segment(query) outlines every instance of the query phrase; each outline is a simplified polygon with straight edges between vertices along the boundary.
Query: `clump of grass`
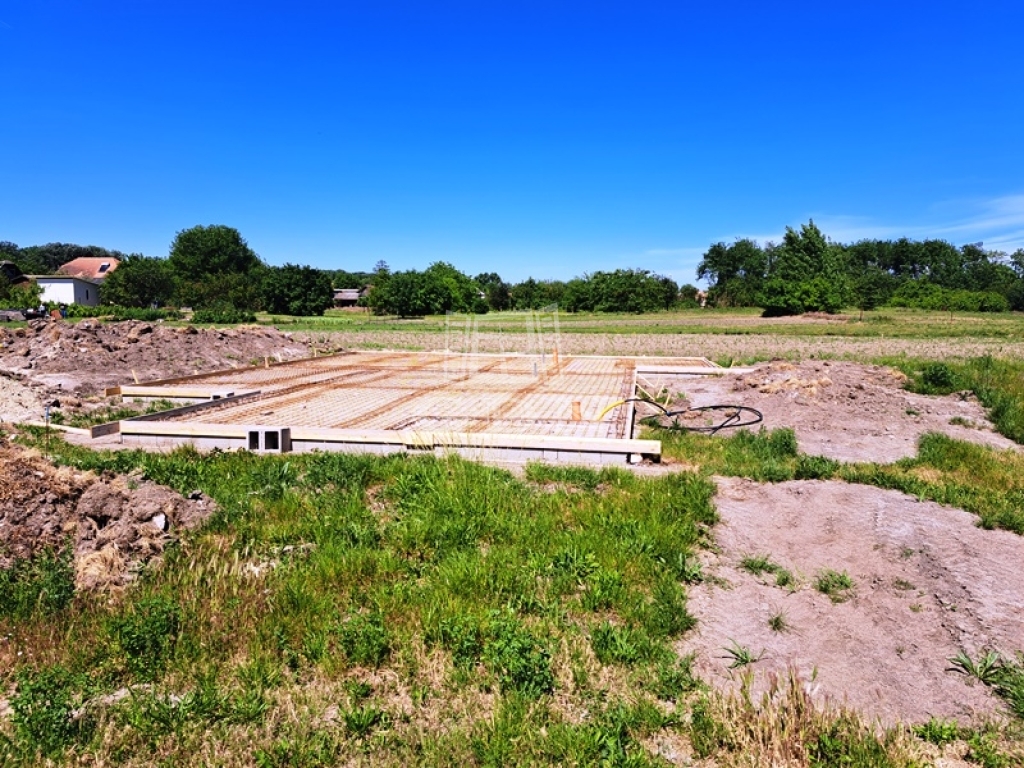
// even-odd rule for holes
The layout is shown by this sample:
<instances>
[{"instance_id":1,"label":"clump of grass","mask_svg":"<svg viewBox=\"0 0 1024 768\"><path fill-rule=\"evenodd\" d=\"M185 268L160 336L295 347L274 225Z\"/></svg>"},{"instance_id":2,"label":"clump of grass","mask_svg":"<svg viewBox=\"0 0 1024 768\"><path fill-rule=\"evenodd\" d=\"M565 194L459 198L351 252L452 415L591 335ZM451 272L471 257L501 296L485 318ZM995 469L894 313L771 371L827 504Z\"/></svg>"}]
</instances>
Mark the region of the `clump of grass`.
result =
<instances>
[{"instance_id":1,"label":"clump of grass","mask_svg":"<svg viewBox=\"0 0 1024 768\"><path fill-rule=\"evenodd\" d=\"M974 421L960 416L955 416L950 418L948 424L956 426L961 426L972 429L980 429L981 425Z\"/></svg>"},{"instance_id":2,"label":"clump of grass","mask_svg":"<svg viewBox=\"0 0 1024 768\"><path fill-rule=\"evenodd\" d=\"M755 663L761 659L765 652L764 648L760 653L753 653L748 647L743 646L734 640L729 647L724 648L727 654L726 658L732 659L729 665L730 669L745 667Z\"/></svg>"},{"instance_id":3,"label":"clump of grass","mask_svg":"<svg viewBox=\"0 0 1024 768\"><path fill-rule=\"evenodd\" d=\"M790 629L790 625L785 615L782 611L777 611L770 616L768 620L768 625L770 629L775 632L785 632Z\"/></svg>"},{"instance_id":4,"label":"clump of grass","mask_svg":"<svg viewBox=\"0 0 1024 768\"><path fill-rule=\"evenodd\" d=\"M830 598L834 604L844 602L851 597L855 586L853 579L844 571L837 571L830 569L822 569L817 575L814 582L815 589Z\"/></svg>"},{"instance_id":5,"label":"clump of grass","mask_svg":"<svg viewBox=\"0 0 1024 768\"><path fill-rule=\"evenodd\" d=\"M930 743L940 746L953 742L961 738L962 730L956 722L939 719L933 717L925 723L911 727L912 732L920 738Z\"/></svg>"},{"instance_id":6,"label":"clump of grass","mask_svg":"<svg viewBox=\"0 0 1024 768\"><path fill-rule=\"evenodd\" d=\"M769 554L761 554L757 555L750 555L743 557L740 564L741 568L756 576L759 576L766 572L774 573L778 566L772 562Z\"/></svg>"},{"instance_id":7,"label":"clump of grass","mask_svg":"<svg viewBox=\"0 0 1024 768\"><path fill-rule=\"evenodd\" d=\"M795 583L795 579L791 571L780 567L775 570L775 582L778 587L792 588Z\"/></svg>"},{"instance_id":8,"label":"clump of grass","mask_svg":"<svg viewBox=\"0 0 1024 768\"><path fill-rule=\"evenodd\" d=\"M960 651L957 655L949 659L952 665L952 669L965 675L972 680L976 680L986 685L992 685L996 683L1002 673L1004 664L1001 655L994 651L988 651L979 656L975 662L966 652Z\"/></svg>"},{"instance_id":9,"label":"clump of grass","mask_svg":"<svg viewBox=\"0 0 1024 768\"><path fill-rule=\"evenodd\" d=\"M777 563L773 562L768 554L747 555L741 560L740 567L754 575L759 577L766 573L773 574L776 585L782 587L791 587L794 581L793 573Z\"/></svg>"}]
</instances>

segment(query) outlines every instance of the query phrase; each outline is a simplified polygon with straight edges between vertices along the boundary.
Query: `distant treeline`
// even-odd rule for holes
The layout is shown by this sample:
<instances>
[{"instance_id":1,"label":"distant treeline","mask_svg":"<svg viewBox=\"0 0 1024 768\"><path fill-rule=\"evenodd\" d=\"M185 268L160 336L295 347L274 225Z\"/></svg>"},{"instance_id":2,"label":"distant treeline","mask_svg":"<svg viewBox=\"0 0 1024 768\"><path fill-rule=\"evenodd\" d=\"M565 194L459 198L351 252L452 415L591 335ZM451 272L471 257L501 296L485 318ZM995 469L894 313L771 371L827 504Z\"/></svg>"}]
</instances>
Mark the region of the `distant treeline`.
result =
<instances>
[{"instance_id":1,"label":"distant treeline","mask_svg":"<svg viewBox=\"0 0 1024 768\"><path fill-rule=\"evenodd\" d=\"M372 289L364 302L377 313L416 316L449 312L474 312L539 309L553 305L564 311L629 312L641 313L673 308L682 304L697 306L697 289L692 286L679 287L672 279L639 269L617 270L610 272L597 272L567 281L529 279L513 284L506 282L496 273L484 273L471 278L445 262L437 262L421 272L413 270L392 273L385 265L380 265L372 280Z\"/></svg>"},{"instance_id":2,"label":"distant treeline","mask_svg":"<svg viewBox=\"0 0 1024 768\"><path fill-rule=\"evenodd\" d=\"M812 221L797 230L788 227L781 244L769 243L762 247L750 239L712 245L698 266L698 278L709 281L708 303L714 306L762 307L767 315L799 314L808 311L837 312L846 306L869 310L883 305L962 311L1003 311L1024 309L1024 248L1011 254L985 250L980 243L958 247L941 240L864 240L848 245L838 244L825 237Z\"/></svg>"},{"instance_id":3,"label":"distant treeline","mask_svg":"<svg viewBox=\"0 0 1024 768\"><path fill-rule=\"evenodd\" d=\"M291 264L275 267L265 264L235 229L221 225L198 226L177 233L166 258L121 253L98 247L56 243L26 248L0 241L0 260L11 260L25 273L46 274L78 256L120 258L121 266L107 277L102 289L103 302L127 307L186 306L204 310L319 315L333 304L333 288L360 288L365 294L359 303L377 313L407 317L452 312L481 313L491 311L538 309L553 305L566 312L649 312L687 306L761 307L767 316L815 312L835 313L847 307L870 309L885 305L956 311L993 311L1024 310L1024 248L1009 255L974 244L958 247L941 240L864 240L846 246L829 240L812 221L796 230L788 227L781 243L760 244L748 239L711 245L699 265L696 277L709 283L708 294L642 268L592 272L566 281L533 279L510 284L493 272L468 276L446 262L437 262L422 270L392 271L383 260L371 272L321 269Z\"/></svg>"}]
</instances>

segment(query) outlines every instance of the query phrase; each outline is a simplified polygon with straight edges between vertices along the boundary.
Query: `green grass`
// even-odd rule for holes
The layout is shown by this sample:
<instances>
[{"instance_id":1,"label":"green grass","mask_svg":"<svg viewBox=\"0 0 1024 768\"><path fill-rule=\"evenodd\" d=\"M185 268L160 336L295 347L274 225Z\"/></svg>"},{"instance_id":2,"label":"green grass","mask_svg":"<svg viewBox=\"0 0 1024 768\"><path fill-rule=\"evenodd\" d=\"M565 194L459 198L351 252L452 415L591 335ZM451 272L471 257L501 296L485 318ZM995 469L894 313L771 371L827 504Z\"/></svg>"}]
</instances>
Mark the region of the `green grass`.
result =
<instances>
[{"instance_id":1,"label":"green grass","mask_svg":"<svg viewBox=\"0 0 1024 768\"><path fill-rule=\"evenodd\" d=\"M60 442L50 445L59 462L94 470L133 471L183 491L201 488L220 505L204 529L188 535L119 600L78 598L59 607L0 617L0 687L12 689L15 718L0 724L0 764L74 764L88 754L126 765L313 765L347 762L399 765L502 764L661 765L646 746L662 738L692 739L711 755L744 750L745 727L730 714L728 701L707 695L672 645L694 627L685 600L697 549L716 520L710 481L692 472L647 479L625 473L531 466L523 479L459 459L311 454L282 457L180 450L165 455L131 451L96 453ZM822 717L802 731L805 745L816 745L831 721Z\"/></svg>"},{"instance_id":2,"label":"green grass","mask_svg":"<svg viewBox=\"0 0 1024 768\"><path fill-rule=\"evenodd\" d=\"M902 338L929 340L938 339L987 339L1011 342L1024 340L1024 322L1018 313L956 313L951 322L949 313L899 308L888 308L866 313L861 321L858 312L837 315L827 320L804 318L762 318L760 309L708 309L667 310L647 314L585 313L558 312L559 333L612 335L629 334L762 335L799 338L828 337L863 339ZM259 314L258 321L292 331L325 332L362 332L380 334L412 331L443 334L455 324L462 329L468 322L481 332L496 333L524 332L530 312L494 312L483 315L431 316L407 319L374 316L359 312L329 310L323 317L299 317Z\"/></svg>"},{"instance_id":3,"label":"green grass","mask_svg":"<svg viewBox=\"0 0 1024 768\"><path fill-rule=\"evenodd\" d=\"M164 455L130 451L95 453L61 443L50 446L60 461L95 470L141 470L147 477L185 491L201 487L221 506L204 531L186 537L124 600L107 604L81 600L45 612L19 609L0 621L0 634L12 634L11 647L33 649L0 671L0 687L30 679L52 688L58 672L63 691L43 719L58 722L59 744L13 731L15 761L30 765L39 753L97 748L128 755L145 745L168 760L196 764L199 745L246 724L275 722L297 708L313 719L332 702L334 691L377 669L421 691L422 712L403 723L385 691L371 690L365 700L344 705L330 744L321 744L297 722L275 728L276 737L247 745L271 764L369 749L386 761L403 762L412 754L407 740L377 742L378 734L425 731L427 719L439 717L471 743L483 721L432 704L496 696L499 708L520 700L532 714L515 727L547 723L553 735L540 754L571 756L590 735L567 731L554 694L584 703L604 696L606 713L644 701L643 686L675 657L670 644L692 628L681 572L715 515L710 502L713 488L707 480L691 473L644 480L623 472L593 473L531 468L526 479L457 459L373 458L328 453L265 458L243 453L198 455L187 449ZM71 730L68 709L125 686L137 688L136 696L98 709L94 728ZM618 732L621 753L641 755L630 724ZM450 762L454 744L433 744L438 765ZM621 680L612 692L592 687L609 674ZM310 685L324 697L306 702Z\"/></svg>"},{"instance_id":4,"label":"green grass","mask_svg":"<svg viewBox=\"0 0 1024 768\"><path fill-rule=\"evenodd\" d=\"M178 405L167 399L159 399L146 403L138 402L125 405L109 405L87 412L82 412L65 415L61 410L54 410L50 412L50 419L53 423L78 428L87 428L98 425L132 418L140 415L157 413L175 408Z\"/></svg>"}]
</instances>

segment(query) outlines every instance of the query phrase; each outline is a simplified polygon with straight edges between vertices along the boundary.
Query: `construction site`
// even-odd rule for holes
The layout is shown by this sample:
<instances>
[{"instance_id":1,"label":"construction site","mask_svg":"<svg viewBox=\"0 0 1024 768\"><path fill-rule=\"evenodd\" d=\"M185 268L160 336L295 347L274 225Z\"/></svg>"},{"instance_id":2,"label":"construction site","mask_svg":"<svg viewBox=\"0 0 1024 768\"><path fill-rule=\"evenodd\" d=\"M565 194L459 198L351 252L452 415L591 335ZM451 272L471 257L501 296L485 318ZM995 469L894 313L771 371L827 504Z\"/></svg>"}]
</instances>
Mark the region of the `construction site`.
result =
<instances>
[{"instance_id":1,"label":"construction site","mask_svg":"<svg viewBox=\"0 0 1024 768\"><path fill-rule=\"evenodd\" d=\"M379 453L408 452L456 453L477 460L518 462L532 460L594 464L635 463L660 460L660 441L635 437L636 398L656 400L668 378L726 373L705 358L666 358L559 356L557 349L548 354L349 352L277 363L267 358L263 364L109 388L107 394L128 401L170 401L175 407L94 428L92 437L119 435L121 442L159 448L188 444L200 449L247 450L264 452L339 451Z\"/></svg>"}]
</instances>

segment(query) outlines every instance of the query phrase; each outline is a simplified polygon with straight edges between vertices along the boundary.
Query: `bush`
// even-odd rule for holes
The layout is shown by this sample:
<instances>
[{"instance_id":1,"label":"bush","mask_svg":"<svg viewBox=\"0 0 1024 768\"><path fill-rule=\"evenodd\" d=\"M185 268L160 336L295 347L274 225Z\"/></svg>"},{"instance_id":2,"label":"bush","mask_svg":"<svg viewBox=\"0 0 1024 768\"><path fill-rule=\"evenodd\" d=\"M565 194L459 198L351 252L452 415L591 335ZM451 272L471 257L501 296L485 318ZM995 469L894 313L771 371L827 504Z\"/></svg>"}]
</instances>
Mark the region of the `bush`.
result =
<instances>
[{"instance_id":1,"label":"bush","mask_svg":"<svg viewBox=\"0 0 1024 768\"><path fill-rule=\"evenodd\" d=\"M199 309L194 312L192 318L192 322L199 324L228 324L251 323L256 321L256 317L251 311L231 308L226 308L222 309Z\"/></svg>"},{"instance_id":2,"label":"bush","mask_svg":"<svg viewBox=\"0 0 1024 768\"><path fill-rule=\"evenodd\" d=\"M950 366L944 363L938 362L925 365L921 372L922 391L926 394L947 394L957 389L958 382L956 374Z\"/></svg>"},{"instance_id":3,"label":"bush","mask_svg":"<svg viewBox=\"0 0 1024 768\"><path fill-rule=\"evenodd\" d=\"M162 320L180 320L180 313L175 309L165 308L161 309L130 307L115 305L88 306L75 304L67 305L66 312L68 318L88 318L101 317L116 321L136 320L150 322Z\"/></svg>"}]
</instances>

